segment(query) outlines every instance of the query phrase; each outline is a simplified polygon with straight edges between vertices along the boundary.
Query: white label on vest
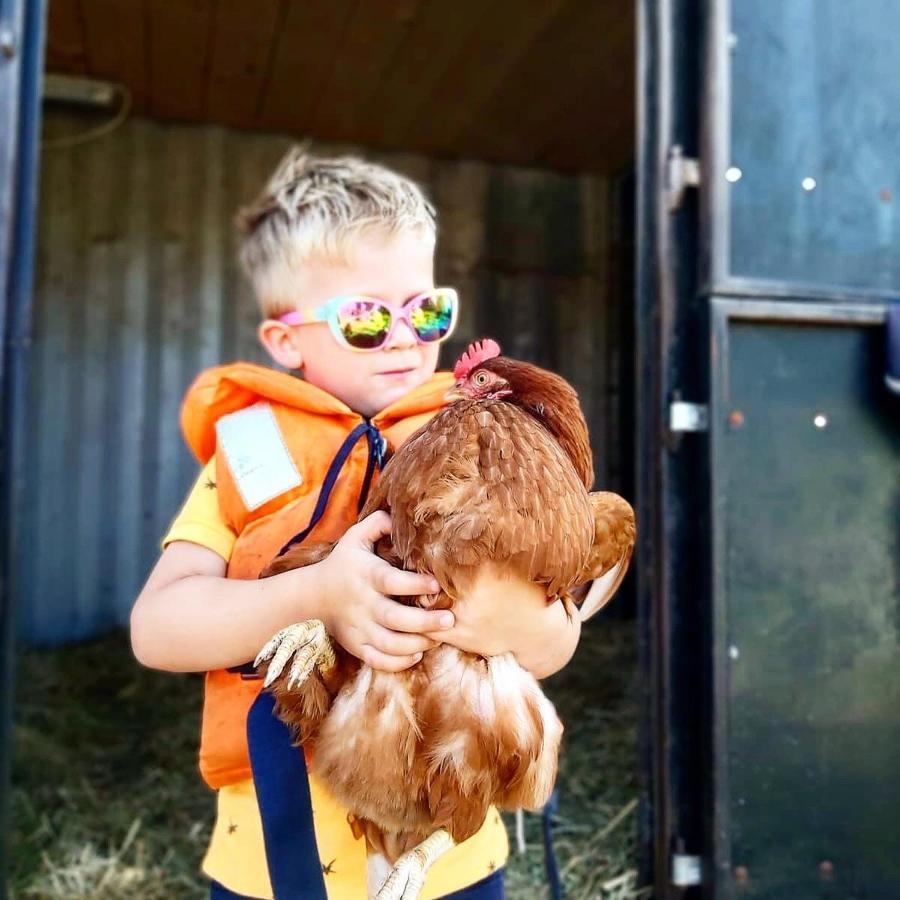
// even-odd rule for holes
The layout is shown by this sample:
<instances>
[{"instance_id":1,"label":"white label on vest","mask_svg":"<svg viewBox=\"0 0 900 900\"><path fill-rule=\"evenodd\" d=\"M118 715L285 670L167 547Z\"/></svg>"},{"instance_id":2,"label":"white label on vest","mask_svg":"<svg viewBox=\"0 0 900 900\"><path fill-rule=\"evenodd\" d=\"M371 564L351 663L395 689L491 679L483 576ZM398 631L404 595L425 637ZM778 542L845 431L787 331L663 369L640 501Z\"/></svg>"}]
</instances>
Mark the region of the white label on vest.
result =
<instances>
[{"instance_id":1,"label":"white label on vest","mask_svg":"<svg viewBox=\"0 0 900 900\"><path fill-rule=\"evenodd\" d=\"M223 417L216 424L218 447L223 452L247 511L253 511L272 499L302 483L302 478L291 457L272 410L268 403L259 403Z\"/></svg>"}]
</instances>

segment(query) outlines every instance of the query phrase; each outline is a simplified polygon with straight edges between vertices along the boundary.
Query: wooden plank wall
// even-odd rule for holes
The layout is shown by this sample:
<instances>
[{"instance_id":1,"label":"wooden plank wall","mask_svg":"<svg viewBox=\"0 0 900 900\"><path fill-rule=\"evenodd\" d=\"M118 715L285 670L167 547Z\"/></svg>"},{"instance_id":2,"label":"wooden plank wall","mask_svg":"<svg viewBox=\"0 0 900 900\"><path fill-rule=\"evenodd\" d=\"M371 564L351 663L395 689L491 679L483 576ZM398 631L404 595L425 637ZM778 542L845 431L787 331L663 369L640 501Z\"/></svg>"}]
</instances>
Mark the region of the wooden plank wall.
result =
<instances>
[{"instance_id":1,"label":"wooden plank wall","mask_svg":"<svg viewBox=\"0 0 900 900\"><path fill-rule=\"evenodd\" d=\"M255 340L256 307L235 261L231 214L257 191L291 141L281 135L237 133L219 126L164 125L136 117L107 137L75 147L45 150L42 162L34 336L31 356L28 484L30 499L22 546L46 549L21 561L26 594L21 605L25 638L50 643L83 637L127 620L130 605L157 553L159 540L197 471L178 431L178 409L185 388L200 369L235 357L263 361ZM615 322L630 312L631 299L609 296L611 191L608 180L462 161L441 163L420 155L373 153L345 146L316 145L321 152L354 150L393 166L419 180L439 207L440 223L437 281L458 285L465 303L459 336L443 355L446 364L471 337L495 335L510 353L558 369L578 387L591 423L599 485L616 486L619 473ZM50 113L44 128L48 136L74 133L89 125L80 114Z\"/></svg>"}]
</instances>

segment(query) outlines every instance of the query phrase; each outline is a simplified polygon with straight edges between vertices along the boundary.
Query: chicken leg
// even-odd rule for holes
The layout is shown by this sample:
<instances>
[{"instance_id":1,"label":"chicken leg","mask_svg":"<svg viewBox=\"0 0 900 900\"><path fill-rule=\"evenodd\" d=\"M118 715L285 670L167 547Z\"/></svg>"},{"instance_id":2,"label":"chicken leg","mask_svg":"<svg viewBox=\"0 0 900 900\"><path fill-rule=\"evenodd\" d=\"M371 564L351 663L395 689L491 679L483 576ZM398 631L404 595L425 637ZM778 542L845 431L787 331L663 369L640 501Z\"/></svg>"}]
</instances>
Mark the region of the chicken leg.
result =
<instances>
[{"instance_id":1,"label":"chicken leg","mask_svg":"<svg viewBox=\"0 0 900 900\"><path fill-rule=\"evenodd\" d=\"M445 829L439 829L410 851L398 858L386 880L376 895L376 900L417 900L430 867L445 853L455 845L453 838Z\"/></svg>"},{"instance_id":2,"label":"chicken leg","mask_svg":"<svg viewBox=\"0 0 900 900\"><path fill-rule=\"evenodd\" d=\"M334 648L321 620L311 619L285 628L274 635L259 652L254 663L256 667L271 658L264 682L264 687L268 687L279 677L289 660L293 657L286 685L289 690L297 688L304 683L315 667L324 677L337 665Z\"/></svg>"}]
</instances>

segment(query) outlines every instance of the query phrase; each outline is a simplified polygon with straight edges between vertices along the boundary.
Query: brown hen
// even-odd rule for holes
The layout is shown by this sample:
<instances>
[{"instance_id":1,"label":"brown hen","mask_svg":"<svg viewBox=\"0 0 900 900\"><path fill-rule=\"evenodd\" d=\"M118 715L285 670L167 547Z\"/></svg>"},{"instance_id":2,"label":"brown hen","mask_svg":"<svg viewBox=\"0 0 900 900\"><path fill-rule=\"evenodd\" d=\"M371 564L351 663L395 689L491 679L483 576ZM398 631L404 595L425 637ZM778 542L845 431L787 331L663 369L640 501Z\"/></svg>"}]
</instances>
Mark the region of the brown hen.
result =
<instances>
[{"instance_id":1,"label":"brown hen","mask_svg":"<svg viewBox=\"0 0 900 900\"><path fill-rule=\"evenodd\" d=\"M282 630L261 652L257 664L269 659L266 680L277 700L276 713L296 730L299 741L314 739L313 768L350 812L370 848L370 891L383 900L416 898L429 867L440 854L478 831L491 804L504 808L540 808L547 800L555 779L562 726L535 679L508 654L483 659L445 644L425 653L421 663L399 674L371 670L328 639L321 622L313 621ZM561 377L532 365L500 356L495 341L473 344L455 366L456 387L447 398L453 401L397 449L371 493L360 518L382 509L392 515L392 534L377 545L376 553L403 569L433 574L441 586L439 595L417 598L422 607L450 607L464 597L484 565L545 586L549 602L564 602L573 613L572 587L606 575L602 596L589 600L595 609L611 597L628 566L635 537L634 511L614 493L588 493L594 477L587 428L575 391ZM265 571L265 576L320 561L333 545L318 543L291 548ZM375 853L393 864L378 874Z\"/></svg>"}]
</instances>

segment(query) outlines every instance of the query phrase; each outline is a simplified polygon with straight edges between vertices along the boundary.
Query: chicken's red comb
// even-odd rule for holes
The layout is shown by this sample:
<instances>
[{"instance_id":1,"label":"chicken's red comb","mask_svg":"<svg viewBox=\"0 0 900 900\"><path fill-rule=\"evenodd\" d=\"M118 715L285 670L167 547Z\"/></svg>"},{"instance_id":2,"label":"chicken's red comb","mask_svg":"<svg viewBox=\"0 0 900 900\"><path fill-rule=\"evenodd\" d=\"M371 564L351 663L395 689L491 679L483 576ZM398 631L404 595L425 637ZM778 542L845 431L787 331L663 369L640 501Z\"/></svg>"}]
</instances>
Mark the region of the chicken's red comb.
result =
<instances>
[{"instance_id":1,"label":"chicken's red comb","mask_svg":"<svg viewBox=\"0 0 900 900\"><path fill-rule=\"evenodd\" d=\"M501 349L498 343L492 339L488 338L483 340L472 342L454 366L453 374L457 381L463 380L471 373L473 369L486 360L500 356Z\"/></svg>"}]
</instances>

